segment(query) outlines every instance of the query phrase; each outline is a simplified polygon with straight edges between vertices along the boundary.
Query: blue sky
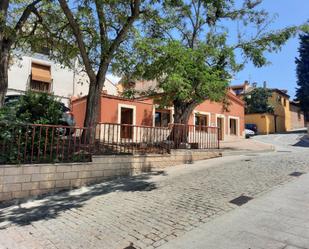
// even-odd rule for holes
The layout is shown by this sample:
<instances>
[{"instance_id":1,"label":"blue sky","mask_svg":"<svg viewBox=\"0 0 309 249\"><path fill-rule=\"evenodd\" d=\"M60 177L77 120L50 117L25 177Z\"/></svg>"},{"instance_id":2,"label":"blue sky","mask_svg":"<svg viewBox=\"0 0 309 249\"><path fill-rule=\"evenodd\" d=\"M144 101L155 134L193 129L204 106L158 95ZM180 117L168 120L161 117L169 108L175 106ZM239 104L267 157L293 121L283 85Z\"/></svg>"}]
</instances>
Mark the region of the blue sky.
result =
<instances>
[{"instance_id":1,"label":"blue sky","mask_svg":"<svg viewBox=\"0 0 309 249\"><path fill-rule=\"evenodd\" d=\"M237 84L242 83L246 80L250 80L250 82L257 82L259 86L266 80L268 87L284 89L288 90L289 95L293 98L295 94L296 82L296 71L295 59L298 55L297 50L299 46L299 41L297 37L288 41L279 53L271 54L267 54L267 58L271 61L271 65L261 68L256 68L251 64L247 64L244 70L237 74L231 84ZM279 14L275 21L271 26L272 29L279 29L291 25L296 25L304 23L307 20L309 20L309 0L264 0L263 5L262 3L263 8L272 14Z\"/></svg>"}]
</instances>

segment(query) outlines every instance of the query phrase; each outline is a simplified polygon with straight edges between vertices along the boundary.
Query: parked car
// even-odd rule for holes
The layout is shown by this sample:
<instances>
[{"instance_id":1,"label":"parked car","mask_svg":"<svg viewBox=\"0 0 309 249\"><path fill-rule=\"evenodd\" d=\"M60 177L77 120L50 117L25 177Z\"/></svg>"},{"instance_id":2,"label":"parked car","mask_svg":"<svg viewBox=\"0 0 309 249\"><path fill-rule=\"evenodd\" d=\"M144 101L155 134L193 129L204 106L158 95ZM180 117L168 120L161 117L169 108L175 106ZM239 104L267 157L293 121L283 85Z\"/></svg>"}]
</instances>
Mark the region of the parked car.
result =
<instances>
[{"instance_id":1,"label":"parked car","mask_svg":"<svg viewBox=\"0 0 309 249\"><path fill-rule=\"evenodd\" d=\"M247 129L253 131L255 134L256 135L258 131L257 126L256 124L245 124L245 129Z\"/></svg>"},{"instance_id":2,"label":"parked car","mask_svg":"<svg viewBox=\"0 0 309 249\"><path fill-rule=\"evenodd\" d=\"M245 129L245 137L248 138L249 138L255 135L255 132L249 129Z\"/></svg>"},{"instance_id":3,"label":"parked car","mask_svg":"<svg viewBox=\"0 0 309 249\"><path fill-rule=\"evenodd\" d=\"M63 112L61 119L59 121L59 125L66 126L75 126L76 122L73 114L70 109L71 108L66 107L61 101L60 103L62 112ZM8 95L5 97L4 104L4 105L9 106L11 106L18 102L22 95ZM67 134L70 129L66 129L68 130L65 133ZM71 129L73 131L74 133L74 129Z\"/></svg>"}]
</instances>

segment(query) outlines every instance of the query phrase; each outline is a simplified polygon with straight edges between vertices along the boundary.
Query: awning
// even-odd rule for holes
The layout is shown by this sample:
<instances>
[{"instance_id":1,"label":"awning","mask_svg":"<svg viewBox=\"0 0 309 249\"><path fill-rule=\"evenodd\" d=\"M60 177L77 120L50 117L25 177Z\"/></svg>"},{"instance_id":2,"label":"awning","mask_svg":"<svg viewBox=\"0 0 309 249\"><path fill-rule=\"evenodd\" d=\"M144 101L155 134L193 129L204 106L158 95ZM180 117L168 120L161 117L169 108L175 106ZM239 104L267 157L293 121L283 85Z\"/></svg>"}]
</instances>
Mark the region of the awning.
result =
<instances>
[{"instance_id":1,"label":"awning","mask_svg":"<svg viewBox=\"0 0 309 249\"><path fill-rule=\"evenodd\" d=\"M51 77L50 66L36 63L32 63L32 68L31 72L32 80L44 82L51 83L52 79Z\"/></svg>"}]
</instances>

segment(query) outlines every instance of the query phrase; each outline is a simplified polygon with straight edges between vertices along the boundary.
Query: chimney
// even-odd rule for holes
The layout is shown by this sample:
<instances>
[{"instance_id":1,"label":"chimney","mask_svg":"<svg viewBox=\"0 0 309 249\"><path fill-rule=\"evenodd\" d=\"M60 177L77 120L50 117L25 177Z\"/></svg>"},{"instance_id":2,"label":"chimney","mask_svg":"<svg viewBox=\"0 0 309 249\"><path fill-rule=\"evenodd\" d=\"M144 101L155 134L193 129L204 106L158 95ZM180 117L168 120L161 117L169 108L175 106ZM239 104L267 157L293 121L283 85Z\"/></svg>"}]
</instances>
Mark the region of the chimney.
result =
<instances>
[{"instance_id":1,"label":"chimney","mask_svg":"<svg viewBox=\"0 0 309 249\"><path fill-rule=\"evenodd\" d=\"M267 87L267 82L265 80L263 83L263 88L266 89Z\"/></svg>"},{"instance_id":2,"label":"chimney","mask_svg":"<svg viewBox=\"0 0 309 249\"><path fill-rule=\"evenodd\" d=\"M257 86L257 82L253 82L252 85L253 88L256 88Z\"/></svg>"}]
</instances>

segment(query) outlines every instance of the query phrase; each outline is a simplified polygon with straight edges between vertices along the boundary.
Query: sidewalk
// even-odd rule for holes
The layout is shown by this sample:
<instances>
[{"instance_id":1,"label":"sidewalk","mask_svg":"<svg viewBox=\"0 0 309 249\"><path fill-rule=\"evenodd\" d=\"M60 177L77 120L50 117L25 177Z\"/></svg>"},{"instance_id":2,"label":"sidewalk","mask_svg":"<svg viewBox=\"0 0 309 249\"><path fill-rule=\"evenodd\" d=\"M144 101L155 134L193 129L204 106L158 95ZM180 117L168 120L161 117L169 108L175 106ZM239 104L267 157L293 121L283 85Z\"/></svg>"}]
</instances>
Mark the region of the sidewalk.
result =
<instances>
[{"instance_id":1,"label":"sidewalk","mask_svg":"<svg viewBox=\"0 0 309 249\"><path fill-rule=\"evenodd\" d=\"M279 186L276 189L260 198L251 200L246 204L207 223L168 243L159 249L252 249L304 249L309 248L309 175L302 175L297 179L287 184Z\"/></svg>"},{"instance_id":2,"label":"sidewalk","mask_svg":"<svg viewBox=\"0 0 309 249\"><path fill-rule=\"evenodd\" d=\"M220 148L221 148L223 152L222 153L223 156L230 155L234 155L250 153L252 153L271 152L275 150L275 148L273 145L265 143L255 140L252 138L248 139L240 139L228 141L221 141L220 144Z\"/></svg>"}]
</instances>

